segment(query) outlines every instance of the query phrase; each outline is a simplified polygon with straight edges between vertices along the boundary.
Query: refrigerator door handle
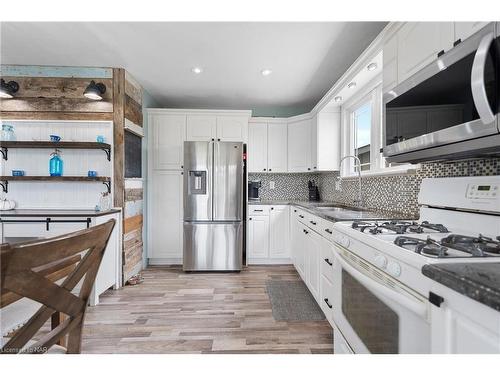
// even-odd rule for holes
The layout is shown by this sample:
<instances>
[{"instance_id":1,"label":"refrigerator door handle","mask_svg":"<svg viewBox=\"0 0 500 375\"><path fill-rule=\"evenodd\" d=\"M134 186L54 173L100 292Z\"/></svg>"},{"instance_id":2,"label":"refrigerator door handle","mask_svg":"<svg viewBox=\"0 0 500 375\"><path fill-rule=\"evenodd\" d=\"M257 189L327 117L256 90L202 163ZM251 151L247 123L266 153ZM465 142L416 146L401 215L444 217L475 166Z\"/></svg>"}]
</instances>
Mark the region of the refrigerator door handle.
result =
<instances>
[{"instance_id":1,"label":"refrigerator door handle","mask_svg":"<svg viewBox=\"0 0 500 375\"><path fill-rule=\"evenodd\" d=\"M213 217L213 220L216 220L217 216L217 195L218 191L217 178L219 172L218 169L220 149L219 144L218 142L213 142L213 186L212 193L213 209L212 213Z\"/></svg>"}]
</instances>

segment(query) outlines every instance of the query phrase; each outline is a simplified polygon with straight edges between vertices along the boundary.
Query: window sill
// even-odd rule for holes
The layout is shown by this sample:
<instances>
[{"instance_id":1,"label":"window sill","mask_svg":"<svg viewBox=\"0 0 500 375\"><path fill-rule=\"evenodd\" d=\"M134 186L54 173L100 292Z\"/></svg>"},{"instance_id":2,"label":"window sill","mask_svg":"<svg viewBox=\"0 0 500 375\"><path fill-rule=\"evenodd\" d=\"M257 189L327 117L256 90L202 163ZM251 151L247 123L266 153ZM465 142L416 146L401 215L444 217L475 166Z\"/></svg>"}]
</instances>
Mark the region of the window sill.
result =
<instances>
[{"instance_id":1,"label":"window sill","mask_svg":"<svg viewBox=\"0 0 500 375\"><path fill-rule=\"evenodd\" d=\"M392 176L399 175L411 175L416 173L416 171L420 168L420 164L413 165L407 165L391 167L376 170L372 171L367 171L361 172L361 178L376 177ZM349 174L351 175L342 176L343 179L354 179L358 178L358 174Z\"/></svg>"}]
</instances>

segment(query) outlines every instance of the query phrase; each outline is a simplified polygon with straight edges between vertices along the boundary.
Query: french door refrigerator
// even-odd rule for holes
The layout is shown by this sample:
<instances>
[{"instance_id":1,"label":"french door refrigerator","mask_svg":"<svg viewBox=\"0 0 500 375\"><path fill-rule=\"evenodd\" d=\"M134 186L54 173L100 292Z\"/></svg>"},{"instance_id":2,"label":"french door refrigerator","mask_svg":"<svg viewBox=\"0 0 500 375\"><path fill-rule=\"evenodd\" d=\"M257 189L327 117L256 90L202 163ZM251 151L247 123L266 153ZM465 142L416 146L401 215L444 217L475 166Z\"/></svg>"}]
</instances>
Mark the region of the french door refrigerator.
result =
<instances>
[{"instance_id":1,"label":"french door refrigerator","mask_svg":"<svg viewBox=\"0 0 500 375\"><path fill-rule=\"evenodd\" d=\"M184 176L183 205L184 209L183 236L183 271L239 271L242 267L244 230L244 146L242 142L198 141L185 141L184 146Z\"/></svg>"}]
</instances>

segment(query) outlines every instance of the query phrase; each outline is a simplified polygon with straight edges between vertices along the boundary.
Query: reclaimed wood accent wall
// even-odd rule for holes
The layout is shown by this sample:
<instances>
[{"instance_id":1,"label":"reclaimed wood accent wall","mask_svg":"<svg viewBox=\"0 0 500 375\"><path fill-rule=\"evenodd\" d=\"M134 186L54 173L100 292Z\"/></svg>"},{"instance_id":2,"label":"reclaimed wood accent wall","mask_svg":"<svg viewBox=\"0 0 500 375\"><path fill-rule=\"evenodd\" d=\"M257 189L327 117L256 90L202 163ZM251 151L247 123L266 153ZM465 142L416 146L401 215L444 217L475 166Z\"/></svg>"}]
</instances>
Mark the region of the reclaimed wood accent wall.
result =
<instances>
[{"instance_id":1,"label":"reclaimed wood accent wall","mask_svg":"<svg viewBox=\"0 0 500 375\"><path fill-rule=\"evenodd\" d=\"M14 80L19 84L19 89L12 99L0 100L0 118L4 120L11 119L34 120L75 120L98 121L113 121L113 184L114 206L123 208L124 231L123 246L123 282L142 269L143 246L142 241L142 206L143 194L142 187L129 190L125 190L124 166L125 148L124 141L125 123L131 124L142 131L143 122L142 109L143 90L139 83L122 68L66 67L40 66L0 65L0 76L7 81ZM83 97L83 92L91 80L105 84L106 90L101 101L93 101Z\"/></svg>"},{"instance_id":2,"label":"reclaimed wood accent wall","mask_svg":"<svg viewBox=\"0 0 500 375\"><path fill-rule=\"evenodd\" d=\"M12 99L0 101L0 114L2 118L33 120L112 120L113 108L113 80L112 69L106 68L83 68L79 69L64 67L49 67L2 65L0 69L0 76L7 81L15 80L19 85L19 90ZM83 96L83 92L91 80L105 84L107 88L102 101L91 101Z\"/></svg>"},{"instance_id":3,"label":"reclaimed wood accent wall","mask_svg":"<svg viewBox=\"0 0 500 375\"><path fill-rule=\"evenodd\" d=\"M127 180L125 181L124 208L123 269L124 282L133 276L142 269L143 255L143 194L142 181L133 180L131 187L127 187ZM142 107L142 102L143 90L139 83L127 72L125 72L124 80L125 78L124 88L125 92L124 99L124 121L132 123L133 126L142 128L143 124Z\"/></svg>"}]
</instances>

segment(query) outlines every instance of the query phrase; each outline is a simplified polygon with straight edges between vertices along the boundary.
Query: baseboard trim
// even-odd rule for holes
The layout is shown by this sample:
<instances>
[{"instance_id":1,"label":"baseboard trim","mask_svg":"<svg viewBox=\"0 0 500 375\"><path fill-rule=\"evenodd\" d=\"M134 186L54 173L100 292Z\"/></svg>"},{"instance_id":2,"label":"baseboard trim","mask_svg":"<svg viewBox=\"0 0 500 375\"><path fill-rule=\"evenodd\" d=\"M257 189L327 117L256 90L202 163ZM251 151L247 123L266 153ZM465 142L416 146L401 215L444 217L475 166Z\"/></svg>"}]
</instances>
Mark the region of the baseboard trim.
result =
<instances>
[{"instance_id":1,"label":"baseboard trim","mask_svg":"<svg viewBox=\"0 0 500 375\"><path fill-rule=\"evenodd\" d=\"M148 261L148 265L181 265L184 263L183 262L182 258L149 258Z\"/></svg>"},{"instance_id":2,"label":"baseboard trim","mask_svg":"<svg viewBox=\"0 0 500 375\"><path fill-rule=\"evenodd\" d=\"M247 262L248 265L291 265L293 261L289 258L278 258L274 259L266 258L249 258Z\"/></svg>"}]
</instances>

